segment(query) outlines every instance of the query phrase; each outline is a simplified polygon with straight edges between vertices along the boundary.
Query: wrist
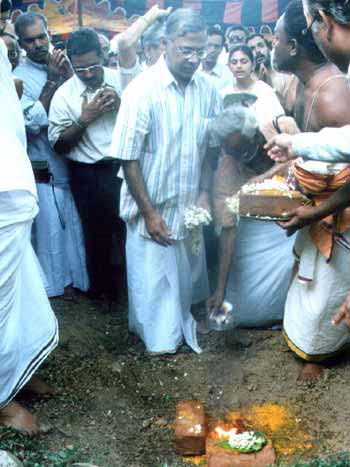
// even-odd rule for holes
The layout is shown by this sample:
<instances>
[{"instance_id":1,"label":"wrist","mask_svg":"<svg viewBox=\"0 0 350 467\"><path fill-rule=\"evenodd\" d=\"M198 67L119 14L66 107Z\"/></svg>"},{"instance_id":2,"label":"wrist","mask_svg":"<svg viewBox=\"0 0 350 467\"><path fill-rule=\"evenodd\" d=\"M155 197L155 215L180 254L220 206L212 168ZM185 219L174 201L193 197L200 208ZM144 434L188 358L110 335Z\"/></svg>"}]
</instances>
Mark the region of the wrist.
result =
<instances>
[{"instance_id":1,"label":"wrist","mask_svg":"<svg viewBox=\"0 0 350 467\"><path fill-rule=\"evenodd\" d=\"M90 122L86 121L82 116L80 117L79 117L77 121L76 122L76 123L79 127L80 128L84 130L88 127L89 123Z\"/></svg>"},{"instance_id":2,"label":"wrist","mask_svg":"<svg viewBox=\"0 0 350 467\"><path fill-rule=\"evenodd\" d=\"M47 86L52 87L57 87L59 86L59 82L58 79L53 79L48 77L46 83Z\"/></svg>"}]
</instances>

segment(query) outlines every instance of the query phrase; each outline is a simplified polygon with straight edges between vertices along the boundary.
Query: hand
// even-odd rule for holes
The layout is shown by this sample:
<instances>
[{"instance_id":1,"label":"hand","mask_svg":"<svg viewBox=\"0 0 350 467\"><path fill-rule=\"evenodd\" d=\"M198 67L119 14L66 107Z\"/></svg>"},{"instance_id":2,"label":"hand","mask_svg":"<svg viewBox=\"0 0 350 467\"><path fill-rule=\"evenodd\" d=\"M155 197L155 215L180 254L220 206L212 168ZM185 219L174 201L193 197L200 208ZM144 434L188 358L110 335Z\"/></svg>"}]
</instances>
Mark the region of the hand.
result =
<instances>
[{"instance_id":1,"label":"hand","mask_svg":"<svg viewBox=\"0 0 350 467\"><path fill-rule=\"evenodd\" d=\"M103 105L103 112L116 111L120 110L119 109L120 103L121 102L120 98L114 88L110 87L108 87L103 89L101 94L101 98Z\"/></svg>"},{"instance_id":2,"label":"hand","mask_svg":"<svg viewBox=\"0 0 350 467\"><path fill-rule=\"evenodd\" d=\"M56 51L55 49L49 59L48 67L47 72L47 77L48 81L52 81L58 83L60 82L61 77L63 69L67 66L66 63L68 59L62 50L57 49Z\"/></svg>"},{"instance_id":3,"label":"hand","mask_svg":"<svg viewBox=\"0 0 350 467\"><path fill-rule=\"evenodd\" d=\"M153 24L156 20L167 17L171 12L172 11L172 7L170 7L166 9L160 9L158 5L154 5L144 16L149 25Z\"/></svg>"},{"instance_id":4,"label":"hand","mask_svg":"<svg viewBox=\"0 0 350 467\"><path fill-rule=\"evenodd\" d=\"M172 241L170 237L170 233L166 224L162 217L158 213L154 212L146 216L145 215L146 228L151 237L153 241L165 247L172 245Z\"/></svg>"},{"instance_id":5,"label":"hand","mask_svg":"<svg viewBox=\"0 0 350 467\"><path fill-rule=\"evenodd\" d=\"M65 54L64 53L65 59L61 67L61 76L64 82L70 78L74 75L73 69L69 60Z\"/></svg>"},{"instance_id":6,"label":"hand","mask_svg":"<svg viewBox=\"0 0 350 467\"><path fill-rule=\"evenodd\" d=\"M349 309L350 303L350 296L349 294L346 298L344 303L339 310L337 314L333 317L332 322L333 325L336 326L342 322L343 322L347 325L346 326L350 328L350 307Z\"/></svg>"},{"instance_id":7,"label":"hand","mask_svg":"<svg viewBox=\"0 0 350 467\"><path fill-rule=\"evenodd\" d=\"M209 313L213 310L220 308L222 306L225 296L225 290L220 289L216 289L213 295L207 299L206 303L206 307L207 313Z\"/></svg>"},{"instance_id":8,"label":"hand","mask_svg":"<svg viewBox=\"0 0 350 467\"><path fill-rule=\"evenodd\" d=\"M289 220L277 222L283 229L287 230L287 236L293 235L297 230L302 228L307 225L309 225L319 220L319 212L317 207L311 206L302 206L292 211L283 214L283 216Z\"/></svg>"},{"instance_id":9,"label":"hand","mask_svg":"<svg viewBox=\"0 0 350 467\"><path fill-rule=\"evenodd\" d=\"M292 136L288 134L279 134L273 138L265 144L264 148L267 152L268 156L272 159L278 162L286 162L289 160L298 157L294 155L292 149Z\"/></svg>"},{"instance_id":10,"label":"hand","mask_svg":"<svg viewBox=\"0 0 350 467\"><path fill-rule=\"evenodd\" d=\"M106 90L102 90L98 92L90 103L88 103L87 96L84 96L82 106L82 110L81 115L79 120L82 125L87 127L96 120L104 113L110 110L111 104L110 105L111 98L109 94L104 97Z\"/></svg>"}]
</instances>

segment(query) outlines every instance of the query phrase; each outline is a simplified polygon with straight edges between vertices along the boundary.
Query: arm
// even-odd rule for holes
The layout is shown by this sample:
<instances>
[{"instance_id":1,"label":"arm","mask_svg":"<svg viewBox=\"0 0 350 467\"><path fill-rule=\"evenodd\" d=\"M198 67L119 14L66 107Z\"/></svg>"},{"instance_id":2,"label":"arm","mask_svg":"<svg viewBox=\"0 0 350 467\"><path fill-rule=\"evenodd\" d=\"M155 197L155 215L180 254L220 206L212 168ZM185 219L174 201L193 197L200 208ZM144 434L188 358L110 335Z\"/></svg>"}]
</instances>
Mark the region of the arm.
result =
<instances>
[{"instance_id":1,"label":"arm","mask_svg":"<svg viewBox=\"0 0 350 467\"><path fill-rule=\"evenodd\" d=\"M52 98L57 89L60 85L65 80L66 76L66 71L69 66L68 60L64 53L60 50L54 50L52 55L50 56L50 60L48 64L47 76L47 80L42 90L39 100L47 114L49 110Z\"/></svg>"},{"instance_id":2,"label":"arm","mask_svg":"<svg viewBox=\"0 0 350 467\"><path fill-rule=\"evenodd\" d=\"M318 206L304 206L300 207L295 210L285 214L286 217L291 218L287 221L279 222L279 225L283 228L287 230L287 235L290 236L299 229L318 221L336 212L344 210L346 207L350 206L350 183L346 183L329 198Z\"/></svg>"},{"instance_id":3,"label":"arm","mask_svg":"<svg viewBox=\"0 0 350 467\"><path fill-rule=\"evenodd\" d=\"M219 265L218 280L216 289L212 296L207 300L207 310L209 311L214 308L218 308L221 307L225 297L225 293L234 250L234 241L236 232L236 228L232 226L233 227L224 228L222 229L219 241Z\"/></svg>"},{"instance_id":4,"label":"arm","mask_svg":"<svg viewBox=\"0 0 350 467\"><path fill-rule=\"evenodd\" d=\"M266 179L270 179L277 175L279 175L285 177L288 171L289 163L290 162L287 162L283 163L275 163L275 165L268 170L262 174L255 177L249 180L249 183L258 183L262 182Z\"/></svg>"},{"instance_id":5,"label":"arm","mask_svg":"<svg viewBox=\"0 0 350 467\"><path fill-rule=\"evenodd\" d=\"M147 231L155 242L163 246L167 246L172 244L169 231L162 217L158 214L151 201L145 183L140 167L139 160L122 160L122 165L124 176L131 194L137 203L140 213L145 219Z\"/></svg>"},{"instance_id":6,"label":"arm","mask_svg":"<svg viewBox=\"0 0 350 467\"><path fill-rule=\"evenodd\" d=\"M117 94L112 90L108 89L107 91L101 90L89 104L85 95L83 99L81 115L77 122L73 122L66 128L62 129L54 145L54 149L59 153L63 154L67 153L79 143L89 125L99 118L103 114L112 110L116 106Z\"/></svg>"},{"instance_id":7,"label":"arm","mask_svg":"<svg viewBox=\"0 0 350 467\"><path fill-rule=\"evenodd\" d=\"M138 42L145 31L149 27L158 19L165 17L170 13L171 9L163 10L158 7L158 5L154 5L145 15L139 18L128 28L123 32L119 34L117 38L118 48L118 57L119 63L122 68L130 68L134 66L136 62L136 51Z\"/></svg>"}]
</instances>

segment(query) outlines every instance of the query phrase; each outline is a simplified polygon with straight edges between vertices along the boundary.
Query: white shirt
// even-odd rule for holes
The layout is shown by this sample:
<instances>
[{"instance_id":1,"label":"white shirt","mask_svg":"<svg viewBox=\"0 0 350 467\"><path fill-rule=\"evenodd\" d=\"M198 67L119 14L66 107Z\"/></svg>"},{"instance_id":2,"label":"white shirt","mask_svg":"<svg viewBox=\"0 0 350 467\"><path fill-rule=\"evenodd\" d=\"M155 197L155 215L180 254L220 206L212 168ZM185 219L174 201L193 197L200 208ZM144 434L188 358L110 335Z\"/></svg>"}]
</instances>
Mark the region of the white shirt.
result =
<instances>
[{"instance_id":1,"label":"white shirt","mask_svg":"<svg viewBox=\"0 0 350 467\"><path fill-rule=\"evenodd\" d=\"M0 139L1 143L0 162L0 191L25 190L36 196L36 188L32 168L26 150L26 138L23 115L11 72L11 66L8 60L7 53L7 49L4 42L0 38Z\"/></svg>"},{"instance_id":2,"label":"white shirt","mask_svg":"<svg viewBox=\"0 0 350 467\"><path fill-rule=\"evenodd\" d=\"M264 82L258 79L253 85L247 92L253 94L257 96L257 100L251 107L254 112L260 127L261 126L271 121L275 118L280 115L284 115L285 113L275 92L273 88ZM227 87L222 90L221 94L223 98L227 95L232 94L239 91L233 89L233 85Z\"/></svg>"},{"instance_id":3,"label":"white shirt","mask_svg":"<svg viewBox=\"0 0 350 467\"><path fill-rule=\"evenodd\" d=\"M58 140L61 133L70 126L73 122L77 122L81 115L82 103L85 95L89 103L97 92L89 90L85 84L75 75L65 82L56 92L51 102L49 116L49 124L48 135L51 146L54 146ZM96 120L88 126L78 144L71 149L67 156L70 160L86 163L94 163L106 158L110 157L110 147L113 130L115 124L117 112L112 111L102 115ZM139 71L139 67L137 63L132 69L123 69L113 70L108 68L104 68L104 80L103 84L114 88L120 97L124 89Z\"/></svg>"},{"instance_id":4,"label":"white shirt","mask_svg":"<svg viewBox=\"0 0 350 467\"><path fill-rule=\"evenodd\" d=\"M233 84L234 80L233 74L232 74L227 65L221 64L217 62L213 69L209 71L204 70L202 65L200 72L204 73L216 87L220 93L222 89Z\"/></svg>"},{"instance_id":5,"label":"white shirt","mask_svg":"<svg viewBox=\"0 0 350 467\"><path fill-rule=\"evenodd\" d=\"M183 216L185 208L194 204L198 196L202 165L207 147L209 143L207 130L208 122L221 111L221 99L217 90L203 73L195 73L185 90L181 90L168 68L165 60L162 56L158 62L139 75L128 87L123 95L111 146L112 156L124 160L138 160L151 202L163 218L172 234L173 239L183 239L186 235ZM121 192L121 216L126 222L137 221L138 232L144 236L148 236L144 220L140 215L137 204L124 180Z\"/></svg>"}]
</instances>

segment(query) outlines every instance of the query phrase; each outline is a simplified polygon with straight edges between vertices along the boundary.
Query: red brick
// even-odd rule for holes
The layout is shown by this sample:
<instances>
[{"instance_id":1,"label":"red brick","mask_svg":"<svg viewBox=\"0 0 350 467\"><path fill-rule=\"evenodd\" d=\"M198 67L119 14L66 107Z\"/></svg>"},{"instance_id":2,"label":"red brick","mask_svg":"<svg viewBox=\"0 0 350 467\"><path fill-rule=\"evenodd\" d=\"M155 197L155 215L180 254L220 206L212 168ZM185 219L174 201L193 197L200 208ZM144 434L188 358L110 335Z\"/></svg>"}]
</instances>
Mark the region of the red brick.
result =
<instances>
[{"instance_id":1,"label":"red brick","mask_svg":"<svg viewBox=\"0 0 350 467\"><path fill-rule=\"evenodd\" d=\"M175 435L175 449L177 454L186 456L187 455L201 455L205 453L205 444L207 432L207 428L204 407L200 401L193 400L191 401L179 401L176 408Z\"/></svg>"}]
</instances>

